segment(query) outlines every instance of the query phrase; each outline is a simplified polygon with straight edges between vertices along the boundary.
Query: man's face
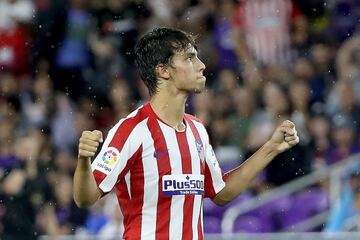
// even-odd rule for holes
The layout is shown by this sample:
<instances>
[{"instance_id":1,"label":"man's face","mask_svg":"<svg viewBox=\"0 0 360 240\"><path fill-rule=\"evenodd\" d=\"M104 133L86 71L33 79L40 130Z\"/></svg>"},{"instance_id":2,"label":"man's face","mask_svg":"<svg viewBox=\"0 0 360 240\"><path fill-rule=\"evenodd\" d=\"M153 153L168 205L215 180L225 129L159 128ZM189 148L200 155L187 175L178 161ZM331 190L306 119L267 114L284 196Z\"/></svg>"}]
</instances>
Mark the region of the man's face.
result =
<instances>
[{"instance_id":1,"label":"man's face","mask_svg":"<svg viewBox=\"0 0 360 240\"><path fill-rule=\"evenodd\" d=\"M171 59L170 66L168 69L170 73L170 77L173 82L175 87L178 91L182 91L188 93L200 93L205 87L205 83L206 79L203 75L203 70L204 72L205 67L204 63L197 57L197 52L193 46L188 46L190 47L182 51L176 52Z\"/></svg>"}]
</instances>

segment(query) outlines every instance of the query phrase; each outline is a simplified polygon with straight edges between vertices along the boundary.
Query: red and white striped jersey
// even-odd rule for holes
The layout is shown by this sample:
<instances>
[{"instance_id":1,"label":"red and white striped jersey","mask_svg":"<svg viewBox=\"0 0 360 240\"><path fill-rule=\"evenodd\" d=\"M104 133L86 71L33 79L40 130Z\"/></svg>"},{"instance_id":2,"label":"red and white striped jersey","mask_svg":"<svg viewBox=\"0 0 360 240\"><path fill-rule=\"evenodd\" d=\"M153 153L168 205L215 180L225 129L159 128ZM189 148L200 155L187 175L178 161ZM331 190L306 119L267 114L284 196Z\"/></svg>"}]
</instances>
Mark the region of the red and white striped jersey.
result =
<instances>
[{"instance_id":1,"label":"red and white striped jersey","mask_svg":"<svg viewBox=\"0 0 360 240\"><path fill-rule=\"evenodd\" d=\"M288 64L290 59L290 34L289 36L291 18L293 7L290 0L246 0L240 3L235 11L235 25L244 29L246 38L247 45L250 51L254 56L258 63L267 64Z\"/></svg>"},{"instance_id":2,"label":"red and white striped jersey","mask_svg":"<svg viewBox=\"0 0 360 240\"><path fill-rule=\"evenodd\" d=\"M93 174L100 189L105 193L115 189L121 210L124 216L124 239L203 239L202 204L204 197L214 197L225 185L225 176L222 172L213 151L205 128L201 122L193 116L185 114L184 121L186 126L185 131L179 132L162 121L154 112L149 103L139 108L124 119L120 120L109 132L101 150L92 164Z\"/></svg>"}]
</instances>

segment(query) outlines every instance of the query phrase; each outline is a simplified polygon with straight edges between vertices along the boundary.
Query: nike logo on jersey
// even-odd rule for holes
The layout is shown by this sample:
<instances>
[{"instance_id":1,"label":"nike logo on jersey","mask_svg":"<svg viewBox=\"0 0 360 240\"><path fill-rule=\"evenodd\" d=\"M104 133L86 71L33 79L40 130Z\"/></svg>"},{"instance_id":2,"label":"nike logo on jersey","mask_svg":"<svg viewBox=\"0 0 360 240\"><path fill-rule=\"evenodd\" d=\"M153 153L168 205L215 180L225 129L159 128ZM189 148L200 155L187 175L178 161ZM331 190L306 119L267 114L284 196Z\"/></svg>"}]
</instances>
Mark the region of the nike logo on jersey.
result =
<instances>
[{"instance_id":1,"label":"nike logo on jersey","mask_svg":"<svg viewBox=\"0 0 360 240\"><path fill-rule=\"evenodd\" d=\"M166 156L168 152L166 149L165 151L156 152L155 151L153 155L154 157L155 158L160 158Z\"/></svg>"}]
</instances>

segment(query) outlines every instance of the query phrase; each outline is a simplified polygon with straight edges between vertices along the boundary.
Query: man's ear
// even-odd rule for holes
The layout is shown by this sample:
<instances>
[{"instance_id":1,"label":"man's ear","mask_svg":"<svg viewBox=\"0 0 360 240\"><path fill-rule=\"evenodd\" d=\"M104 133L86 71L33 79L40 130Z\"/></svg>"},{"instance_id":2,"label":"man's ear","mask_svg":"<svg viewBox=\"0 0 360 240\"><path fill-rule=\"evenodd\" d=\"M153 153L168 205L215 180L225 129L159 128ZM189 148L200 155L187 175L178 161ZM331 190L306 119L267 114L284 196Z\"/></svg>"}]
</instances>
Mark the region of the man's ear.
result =
<instances>
[{"instance_id":1,"label":"man's ear","mask_svg":"<svg viewBox=\"0 0 360 240\"><path fill-rule=\"evenodd\" d=\"M167 80L170 78L170 74L168 70L168 66L164 64L158 64L155 68L156 76L159 78Z\"/></svg>"}]
</instances>

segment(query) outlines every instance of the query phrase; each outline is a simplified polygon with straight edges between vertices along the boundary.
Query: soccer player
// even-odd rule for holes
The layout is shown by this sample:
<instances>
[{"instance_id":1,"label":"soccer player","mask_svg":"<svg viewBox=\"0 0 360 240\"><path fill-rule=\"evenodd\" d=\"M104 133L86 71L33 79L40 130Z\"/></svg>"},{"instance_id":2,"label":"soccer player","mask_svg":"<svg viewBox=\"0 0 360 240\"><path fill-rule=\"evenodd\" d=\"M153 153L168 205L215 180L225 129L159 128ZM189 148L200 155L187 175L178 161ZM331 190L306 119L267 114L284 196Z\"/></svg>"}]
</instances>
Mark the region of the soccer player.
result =
<instances>
[{"instance_id":1,"label":"soccer player","mask_svg":"<svg viewBox=\"0 0 360 240\"><path fill-rule=\"evenodd\" d=\"M157 28L141 37L135 48L136 62L143 80L148 88L151 100L117 123L109 132L100 152L91 164L91 160L103 138L101 131L84 131L80 139L78 161L74 177L74 200L79 207L88 207L95 203L98 199L114 189L124 218L124 239L203 239L202 206L203 198L207 197L220 206L230 202L246 189L251 180L278 154L296 145L299 141L294 124L287 120L277 127L272 136L257 152L240 166L228 173L223 174L212 149L206 129L199 119L185 113L185 103L189 94L201 92L205 88L204 64L198 57L196 47L192 36L182 31L169 28Z\"/></svg>"}]
</instances>

